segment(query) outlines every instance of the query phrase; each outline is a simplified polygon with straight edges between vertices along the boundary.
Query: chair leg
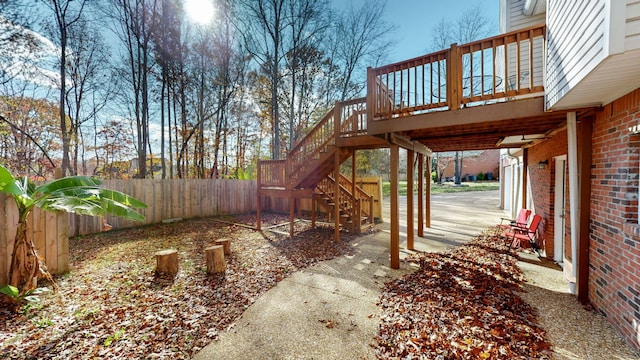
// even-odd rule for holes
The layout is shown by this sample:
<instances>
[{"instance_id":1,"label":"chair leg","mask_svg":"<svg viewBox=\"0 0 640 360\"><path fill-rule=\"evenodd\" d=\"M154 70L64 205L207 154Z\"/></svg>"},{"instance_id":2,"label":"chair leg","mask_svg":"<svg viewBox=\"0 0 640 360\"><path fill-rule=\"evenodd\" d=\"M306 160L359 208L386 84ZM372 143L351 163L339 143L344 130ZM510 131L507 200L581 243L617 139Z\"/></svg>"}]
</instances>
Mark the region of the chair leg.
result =
<instances>
[{"instance_id":1,"label":"chair leg","mask_svg":"<svg viewBox=\"0 0 640 360\"><path fill-rule=\"evenodd\" d=\"M510 248L516 249L521 247L521 242L519 238L515 236L514 236L511 243Z\"/></svg>"}]
</instances>

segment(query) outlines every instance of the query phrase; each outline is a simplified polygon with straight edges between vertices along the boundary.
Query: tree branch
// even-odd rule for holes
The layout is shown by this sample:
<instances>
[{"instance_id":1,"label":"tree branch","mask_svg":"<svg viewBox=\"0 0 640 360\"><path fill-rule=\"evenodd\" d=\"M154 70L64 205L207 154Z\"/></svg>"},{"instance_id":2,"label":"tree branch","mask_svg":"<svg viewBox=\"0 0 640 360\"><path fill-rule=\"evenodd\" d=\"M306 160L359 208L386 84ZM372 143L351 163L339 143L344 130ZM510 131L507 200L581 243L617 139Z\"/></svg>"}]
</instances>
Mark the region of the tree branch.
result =
<instances>
[{"instance_id":1,"label":"tree branch","mask_svg":"<svg viewBox=\"0 0 640 360\"><path fill-rule=\"evenodd\" d=\"M21 129L7 120L4 116L0 115L0 120L8 124L9 126L18 131L24 135L30 140L42 151L44 155L48 160L53 168L57 167L56 166L52 159L49 157L46 151L32 136Z\"/></svg>"}]
</instances>

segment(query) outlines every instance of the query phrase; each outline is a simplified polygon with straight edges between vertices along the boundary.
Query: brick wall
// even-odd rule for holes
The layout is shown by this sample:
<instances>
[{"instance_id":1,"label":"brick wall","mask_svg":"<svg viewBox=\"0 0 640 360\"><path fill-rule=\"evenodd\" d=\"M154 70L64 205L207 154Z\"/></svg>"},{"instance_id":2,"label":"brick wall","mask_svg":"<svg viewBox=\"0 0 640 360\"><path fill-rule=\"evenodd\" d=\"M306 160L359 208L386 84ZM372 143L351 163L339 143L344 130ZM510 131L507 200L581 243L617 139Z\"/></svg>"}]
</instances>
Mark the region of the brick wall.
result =
<instances>
[{"instance_id":1,"label":"brick wall","mask_svg":"<svg viewBox=\"0 0 640 360\"><path fill-rule=\"evenodd\" d=\"M528 165L529 185L534 206L534 213L541 215L542 219L539 235L543 243L546 256L552 259L554 256L554 217L555 183L556 163L553 158L555 157L567 154L567 133L565 128L564 130L557 132L551 137L543 141L528 149ZM565 219L569 219L569 211L568 190L565 200ZM549 163L545 169L538 169L538 162L547 160ZM567 230L565 236L566 241L570 241ZM565 181L565 188L568 189L568 181ZM570 249L568 242L564 249ZM568 179L567 175L564 179Z\"/></svg>"},{"instance_id":2,"label":"brick wall","mask_svg":"<svg viewBox=\"0 0 640 360\"><path fill-rule=\"evenodd\" d=\"M593 130L591 213L590 238L590 255L589 297L592 303L616 328L629 344L640 350L640 227L638 223L638 177L640 162L640 136L630 134L629 128L640 124L640 88L607 105L600 111L596 113Z\"/></svg>"},{"instance_id":3,"label":"brick wall","mask_svg":"<svg viewBox=\"0 0 640 360\"><path fill-rule=\"evenodd\" d=\"M498 178L499 172L499 164L500 154L499 149L484 150L479 154L471 156L465 153L462 163L462 180L465 181L465 175L477 175L481 172L483 173L492 172L493 178L494 180ZM449 158L441 157L440 164L447 164L443 173L443 177L454 177L454 164L453 157Z\"/></svg>"},{"instance_id":4,"label":"brick wall","mask_svg":"<svg viewBox=\"0 0 640 360\"><path fill-rule=\"evenodd\" d=\"M590 211L589 288L589 298L594 307L607 318L630 345L640 352L640 228L638 217L638 205L640 154L640 135L631 133L629 129L640 124L640 88L597 110L593 119ZM545 240L546 257L552 258L554 254L554 208L556 163L553 158L567 153L567 134L565 129L556 133L551 137L527 150L529 183L535 213L542 215L541 235ZM566 258L570 259L570 218L568 176L566 176L565 229L564 237ZM544 169L538 169L538 162L549 159L549 165Z\"/></svg>"}]
</instances>

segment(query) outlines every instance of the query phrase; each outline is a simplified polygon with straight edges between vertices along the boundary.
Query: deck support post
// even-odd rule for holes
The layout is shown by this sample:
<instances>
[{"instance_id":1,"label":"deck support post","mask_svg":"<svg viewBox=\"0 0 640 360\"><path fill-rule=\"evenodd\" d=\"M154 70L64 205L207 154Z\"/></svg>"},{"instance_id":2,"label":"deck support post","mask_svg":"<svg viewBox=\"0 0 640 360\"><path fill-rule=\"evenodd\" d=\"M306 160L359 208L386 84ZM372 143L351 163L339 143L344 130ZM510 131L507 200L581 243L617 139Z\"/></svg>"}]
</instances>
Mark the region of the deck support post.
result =
<instances>
[{"instance_id":1,"label":"deck support post","mask_svg":"<svg viewBox=\"0 0 640 360\"><path fill-rule=\"evenodd\" d=\"M312 204L311 209L311 220L312 228L315 228L316 226L316 212L317 200L315 196L313 194L311 204Z\"/></svg>"},{"instance_id":2,"label":"deck support post","mask_svg":"<svg viewBox=\"0 0 640 360\"><path fill-rule=\"evenodd\" d=\"M413 193L414 187L414 151L407 149L407 192L406 201L407 205L406 209L407 213L406 227L407 237L407 249L414 250L414 212L413 201L414 197Z\"/></svg>"},{"instance_id":3,"label":"deck support post","mask_svg":"<svg viewBox=\"0 0 640 360\"><path fill-rule=\"evenodd\" d=\"M340 169L340 150L336 147L335 151L334 160L334 215L335 226L334 233L335 242L339 242L340 224L341 217L340 214L340 201L341 203L340 194L340 187L339 183Z\"/></svg>"},{"instance_id":4,"label":"deck support post","mask_svg":"<svg viewBox=\"0 0 640 360\"><path fill-rule=\"evenodd\" d=\"M352 207L354 214L353 213L352 225L354 233L361 234L361 211L360 207L356 207L357 198L356 195L356 150L354 149L351 153L352 164L351 181L351 195Z\"/></svg>"},{"instance_id":5,"label":"deck support post","mask_svg":"<svg viewBox=\"0 0 640 360\"><path fill-rule=\"evenodd\" d=\"M590 212L591 176L592 146L592 133L593 125L591 116L580 119L578 123L578 154L580 201L579 214L579 228L586 230L580 232L578 242L578 269L576 275L576 291L579 301L586 304L589 300L589 293L588 289L589 277L589 236Z\"/></svg>"},{"instance_id":6,"label":"deck support post","mask_svg":"<svg viewBox=\"0 0 640 360\"><path fill-rule=\"evenodd\" d=\"M417 195L418 203L418 218L417 223L418 231L417 233L418 237L424 237L424 203L423 199L424 187L424 156L422 153L418 153L417 157L418 167L417 182L418 180L418 197Z\"/></svg>"},{"instance_id":7,"label":"deck support post","mask_svg":"<svg viewBox=\"0 0 640 360\"><path fill-rule=\"evenodd\" d=\"M528 203L527 191L528 185L528 148L523 148L523 155L522 178L522 199L521 208L527 209L529 208Z\"/></svg>"},{"instance_id":8,"label":"deck support post","mask_svg":"<svg viewBox=\"0 0 640 360\"><path fill-rule=\"evenodd\" d=\"M261 200L261 162L262 161L258 160L257 167L257 188L258 186L257 193L257 218L256 227L258 231L261 231L261 209L262 205Z\"/></svg>"},{"instance_id":9,"label":"deck support post","mask_svg":"<svg viewBox=\"0 0 640 360\"><path fill-rule=\"evenodd\" d=\"M426 178L425 201L425 227L430 228L431 226L431 197L430 199L431 191L431 181L431 175L432 170L431 163L432 165L431 156L426 156L427 165L426 168L427 177Z\"/></svg>"},{"instance_id":10,"label":"deck support post","mask_svg":"<svg viewBox=\"0 0 640 360\"><path fill-rule=\"evenodd\" d=\"M398 182L399 154L399 146L395 144L391 144L390 147L390 219L391 223L390 256L390 267L393 269L399 269L400 265L399 256L399 205Z\"/></svg>"},{"instance_id":11,"label":"deck support post","mask_svg":"<svg viewBox=\"0 0 640 360\"><path fill-rule=\"evenodd\" d=\"M289 201L289 211L290 231L290 237L293 237L294 229L294 220L295 202L295 198L293 192L294 191L291 191Z\"/></svg>"}]
</instances>

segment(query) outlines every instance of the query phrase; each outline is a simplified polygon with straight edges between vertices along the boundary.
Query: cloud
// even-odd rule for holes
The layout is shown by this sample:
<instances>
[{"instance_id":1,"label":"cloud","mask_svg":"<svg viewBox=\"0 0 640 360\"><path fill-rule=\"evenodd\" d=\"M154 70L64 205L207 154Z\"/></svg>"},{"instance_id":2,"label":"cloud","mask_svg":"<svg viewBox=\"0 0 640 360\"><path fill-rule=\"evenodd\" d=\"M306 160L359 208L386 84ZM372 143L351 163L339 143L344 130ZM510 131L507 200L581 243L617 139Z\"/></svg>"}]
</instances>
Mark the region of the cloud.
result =
<instances>
[{"instance_id":1,"label":"cloud","mask_svg":"<svg viewBox=\"0 0 640 360\"><path fill-rule=\"evenodd\" d=\"M35 84L55 88L59 88L59 78L57 69L57 65L59 60L59 47L45 37L38 33L13 23L0 15L0 73L4 75L7 79L13 78L29 82Z\"/></svg>"}]
</instances>

